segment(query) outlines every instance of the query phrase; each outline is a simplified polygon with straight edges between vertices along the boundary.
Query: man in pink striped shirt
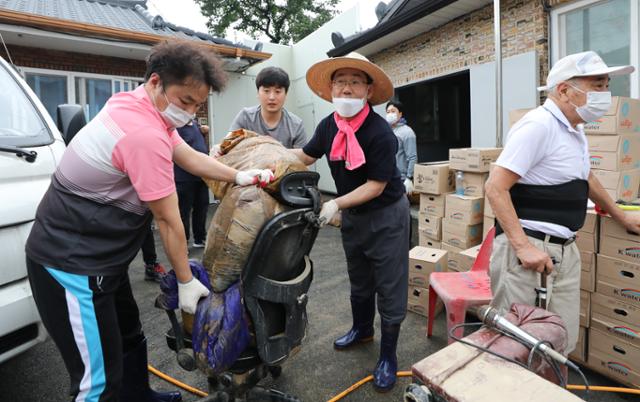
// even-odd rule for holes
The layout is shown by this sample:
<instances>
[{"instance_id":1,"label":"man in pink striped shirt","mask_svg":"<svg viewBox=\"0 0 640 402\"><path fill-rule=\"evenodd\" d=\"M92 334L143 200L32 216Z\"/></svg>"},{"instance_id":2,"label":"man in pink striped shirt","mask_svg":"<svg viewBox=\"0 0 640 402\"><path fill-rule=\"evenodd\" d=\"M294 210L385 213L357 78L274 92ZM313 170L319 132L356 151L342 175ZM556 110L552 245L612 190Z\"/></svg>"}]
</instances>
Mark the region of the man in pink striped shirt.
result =
<instances>
[{"instance_id":1,"label":"man in pink striped shirt","mask_svg":"<svg viewBox=\"0 0 640 402\"><path fill-rule=\"evenodd\" d=\"M194 150L181 139L175 129L186 124L206 101L210 90L219 92L225 84L225 74L216 55L195 44L173 41L156 45L148 58L144 84L130 92L119 93L111 97L101 112L77 134L69 145L36 214L35 222L26 245L27 264L34 297L44 324L61 353L71 378L71 394L74 401L180 401L180 393L157 393L148 386L146 343L126 270L142 245L150 219L155 218L166 253L179 281L179 301L181 310L193 313L200 298L208 294L208 290L192 276L188 263L186 238L178 207L173 168L174 163L197 176L249 185L272 180L271 172L262 170L238 171Z\"/></svg>"}]
</instances>

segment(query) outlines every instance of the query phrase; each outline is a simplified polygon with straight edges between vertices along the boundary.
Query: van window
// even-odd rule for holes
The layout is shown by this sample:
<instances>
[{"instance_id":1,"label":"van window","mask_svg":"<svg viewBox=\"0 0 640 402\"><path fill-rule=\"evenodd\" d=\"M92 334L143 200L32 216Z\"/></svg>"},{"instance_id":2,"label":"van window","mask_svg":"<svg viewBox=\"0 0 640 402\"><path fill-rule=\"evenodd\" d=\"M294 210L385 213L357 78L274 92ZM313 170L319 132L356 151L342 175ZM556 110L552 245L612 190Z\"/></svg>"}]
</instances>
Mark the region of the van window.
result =
<instances>
[{"instance_id":1,"label":"van window","mask_svg":"<svg viewBox=\"0 0 640 402\"><path fill-rule=\"evenodd\" d=\"M53 136L45 125L42 117L23 89L19 85L13 77L4 67L0 65L0 145L6 145L24 147L47 145L53 142Z\"/></svg>"}]
</instances>

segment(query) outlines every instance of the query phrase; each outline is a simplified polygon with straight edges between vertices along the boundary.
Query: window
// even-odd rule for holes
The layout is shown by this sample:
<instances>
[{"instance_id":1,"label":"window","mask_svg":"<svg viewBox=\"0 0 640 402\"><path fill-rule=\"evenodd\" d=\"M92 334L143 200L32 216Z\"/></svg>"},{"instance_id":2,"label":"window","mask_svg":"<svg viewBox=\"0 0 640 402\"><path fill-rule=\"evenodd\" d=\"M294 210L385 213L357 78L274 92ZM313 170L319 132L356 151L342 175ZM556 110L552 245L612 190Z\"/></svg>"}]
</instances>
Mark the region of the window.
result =
<instances>
[{"instance_id":1,"label":"window","mask_svg":"<svg viewBox=\"0 0 640 402\"><path fill-rule=\"evenodd\" d=\"M55 120L56 118L56 109L59 104L68 103L67 96L67 78L63 76L43 75L28 73L30 74L26 74L26 81L36 94L45 107L50 116Z\"/></svg>"},{"instance_id":2,"label":"window","mask_svg":"<svg viewBox=\"0 0 640 402\"><path fill-rule=\"evenodd\" d=\"M557 9L552 12L552 63L569 54L590 50L596 51L608 65L637 65L638 55L638 2L633 0L582 0ZM612 95L639 97L638 72L631 75L613 77L610 84Z\"/></svg>"},{"instance_id":3,"label":"window","mask_svg":"<svg viewBox=\"0 0 640 402\"><path fill-rule=\"evenodd\" d=\"M86 119L88 121L94 118L106 103L113 93L112 92L112 84L111 80L105 79L100 79L76 77L75 82L76 102L83 105Z\"/></svg>"},{"instance_id":4,"label":"window","mask_svg":"<svg viewBox=\"0 0 640 402\"><path fill-rule=\"evenodd\" d=\"M45 126L41 117L27 96L25 92L11 75L1 66L0 67L0 106L0 145L6 145L23 147L47 144L52 142L51 134Z\"/></svg>"},{"instance_id":5,"label":"window","mask_svg":"<svg viewBox=\"0 0 640 402\"><path fill-rule=\"evenodd\" d=\"M57 105L64 103L82 104L87 120L94 118L112 95L118 92L132 90L142 83L141 79L135 78L117 77L94 74L66 72L61 71L29 68L22 68L28 83L45 106L50 115L55 119Z\"/></svg>"}]
</instances>

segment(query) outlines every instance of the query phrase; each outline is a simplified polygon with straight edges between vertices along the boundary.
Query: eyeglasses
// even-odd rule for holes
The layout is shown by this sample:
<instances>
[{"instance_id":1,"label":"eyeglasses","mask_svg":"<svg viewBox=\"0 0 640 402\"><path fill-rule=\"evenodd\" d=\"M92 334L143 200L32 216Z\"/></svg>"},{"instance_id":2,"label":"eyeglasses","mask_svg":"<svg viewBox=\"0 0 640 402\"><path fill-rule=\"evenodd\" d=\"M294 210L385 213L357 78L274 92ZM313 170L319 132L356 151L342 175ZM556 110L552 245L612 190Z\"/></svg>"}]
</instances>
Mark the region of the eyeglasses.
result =
<instances>
[{"instance_id":1,"label":"eyeglasses","mask_svg":"<svg viewBox=\"0 0 640 402\"><path fill-rule=\"evenodd\" d=\"M351 88L361 88L367 85L368 84L364 81L360 80L353 79L355 80L333 80L332 83L336 88L340 90L345 88L348 84Z\"/></svg>"}]
</instances>

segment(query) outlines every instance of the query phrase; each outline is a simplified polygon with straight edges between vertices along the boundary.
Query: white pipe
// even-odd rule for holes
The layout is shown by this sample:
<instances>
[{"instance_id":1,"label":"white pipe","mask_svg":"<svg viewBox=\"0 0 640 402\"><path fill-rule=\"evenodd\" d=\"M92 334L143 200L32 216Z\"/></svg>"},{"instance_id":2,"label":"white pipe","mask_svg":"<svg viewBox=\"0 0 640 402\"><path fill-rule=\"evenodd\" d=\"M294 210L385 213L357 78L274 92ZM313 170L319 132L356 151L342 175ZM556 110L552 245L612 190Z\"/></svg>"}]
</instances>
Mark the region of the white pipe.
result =
<instances>
[{"instance_id":1,"label":"white pipe","mask_svg":"<svg viewBox=\"0 0 640 402\"><path fill-rule=\"evenodd\" d=\"M501 31L500 8L500 0L494 0L494 31L496 78L496 147L502 147L503 131L503 127L502 123L503 117L502 77L502 62Z\"/></svg>"}]
</instances>

